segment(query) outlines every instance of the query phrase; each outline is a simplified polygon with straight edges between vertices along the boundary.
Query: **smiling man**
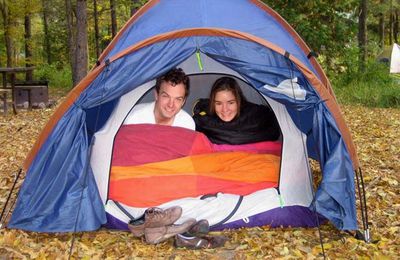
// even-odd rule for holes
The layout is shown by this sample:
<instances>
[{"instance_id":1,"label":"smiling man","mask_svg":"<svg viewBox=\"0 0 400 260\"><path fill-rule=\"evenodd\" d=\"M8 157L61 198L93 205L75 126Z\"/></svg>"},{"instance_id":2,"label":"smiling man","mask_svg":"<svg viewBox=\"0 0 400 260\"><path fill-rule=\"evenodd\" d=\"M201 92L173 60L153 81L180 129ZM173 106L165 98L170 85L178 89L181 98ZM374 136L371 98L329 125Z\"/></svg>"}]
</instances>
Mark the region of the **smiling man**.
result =
<instances>
[{"instance_id":1,"label":"smiling man","mask_svg":"<svg viewBox=\"0 0 400 260\"><path fill-rule=\"evenodd\" d=\"M185 103L186 99L189 94L190 86L190 82L188 77L181 68L176 68L169 71L165 74L157 79L155 89L155 102L147 103L136 105L125 120L124 124L144 124L144 123L165 125L182 127L194 130L195 128L195 124L191 116L186 112L182 108Z\"/></svg>"}]
</instances>

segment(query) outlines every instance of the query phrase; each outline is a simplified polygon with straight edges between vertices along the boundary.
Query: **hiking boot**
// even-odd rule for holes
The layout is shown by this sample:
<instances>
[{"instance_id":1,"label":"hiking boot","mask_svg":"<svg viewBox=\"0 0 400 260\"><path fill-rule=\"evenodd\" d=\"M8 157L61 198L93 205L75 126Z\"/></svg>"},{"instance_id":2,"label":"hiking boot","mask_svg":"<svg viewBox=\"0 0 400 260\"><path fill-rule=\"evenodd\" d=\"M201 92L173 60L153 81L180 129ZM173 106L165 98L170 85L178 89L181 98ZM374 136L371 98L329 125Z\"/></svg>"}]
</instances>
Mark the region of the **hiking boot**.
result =
<instances>
[{"instance_id":1,"label":"hiking boot","mask_svg":"<svg viewBox=\"0 0 400 260\"><path fill-rule=\"evenodd\" d=\"M208 220L204 219L198 221L184 234L190 236L199 236L208 234L209 230L209 224Z\"/></svg>"},{"instance_id":2,"label":"hiking boot","mask_svg":"<svg viewBox=\"0 0 400 260\"><path fill-rule=\"evenodd\" d=\"M207 249L219 247L225 246L224 245L227 240L228 239L224 236L214 236L192 237L187 237L182 235L179 235L175 236L175 246L178 247L186 248L191 249Z\"/></svg>"},{"instance_id":3,"label":"hiking boot","mask_svg":"<svg viewBox=\"0 0 400 260\"><path fill-rule=\"evenodd\" d=\"M190 219L179 225L173 225L158 227L147 227L144 229L144 233L145 237L147 243L151 244L155 244L163 242L171 237L175 236L175 235L183 233L189 230L189 228L195 224L197 220L193 219Z\"/></svg>"},{"instance_id":4,"label":"hiking boot","mask_svg":"<svg viewBox=\"0 0 400 260\"><path fill-rule=\"evenodd\" d=\"M175 206L164 210L160 208L150 208L146 210L144 216L144 220L129 222L128 227L132 234L136 237L140 237L144 235L145 228L150 227L159 227L172 225L175 221L179 219L182 213L182 208L178 206Z\"/></svg>"},{"instance_id":5,"label":"hiking boot","mask_svg":"<svg viewBox=\"0 0 400 260\"><path fill-rule=\"evenodd\" d=\"M135 237L140 237L144 235L144 230L145 226L144 222L145 224L144 218L141 218L141 219L130 221L128 224L128 228Z\"/></svg>"},{"instance_id":6,"label":"hiking boot","mask_svg":"<svg viewBox=\"0 0 400 260\"><path fill-rule=\"evenodd\" d=\"M164 210L160 208L150 208L146 210L145 215L145 228L150 227L159 227L172 225L175 221L179 219L182 214L182 208L179 206L173 206L175 207L171 207Z\"/></svg>"}]
</instances>

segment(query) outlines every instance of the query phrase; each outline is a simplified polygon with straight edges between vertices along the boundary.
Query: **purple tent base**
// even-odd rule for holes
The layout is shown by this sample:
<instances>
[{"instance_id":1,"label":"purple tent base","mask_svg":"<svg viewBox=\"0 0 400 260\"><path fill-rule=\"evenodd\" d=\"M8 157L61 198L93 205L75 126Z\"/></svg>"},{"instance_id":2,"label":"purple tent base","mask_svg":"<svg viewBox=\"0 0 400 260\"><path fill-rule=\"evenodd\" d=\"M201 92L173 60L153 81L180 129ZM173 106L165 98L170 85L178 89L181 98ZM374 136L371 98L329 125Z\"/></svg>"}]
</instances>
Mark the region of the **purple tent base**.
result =
<instances>
[{"instance_id":1,"label":"purple tent base","mask_svg":"<svg viewBox=\"0 0 400 260\"><path fill-rule=\"evenodd\" d=\"M128 227L127 223L125 223L121 221L117 218L108 213L106 213L107 223L102 226L109 229L125 230L129 230Z\"/></svg>"},{"instance_id":2,"label":"purple tent base","mask_svg":"<svg viewBox=\"0 0 400 260\"><path fill-rule=\"evenodd\" d=\"M287 206L289 207L277 208L248 217L246 220L242 219L230 223L217 225L212 227L211 230L236 229L244 227L249 227L262 226L267 225L273 227L316 227L320 224L327 222L325 218L317 213L314 212L307 207L297 206ZM318 219L319 222L317 222L317 215Z\"/></svg>"},{"instance_id":3,"label":"purple tent base","mask_svg":"<svg viewBox=\"0 0 400 260\"><path fill-rule=\"evenodd\" d=\"M211 230L236 229L244 227L251 227L268 225L272 227L314 227L318 226L317 217L318 216L319 225L327 221L324 217L314 212L307 207L297 206L287 206L289 207L277 208L261 213L249 217L245 220L241 219L230 223L217 225L212 227ZM107 222L104 226L105 228L123 230L128 230L127 224L123 222L111 215L107 213Z\"/></svg>"}]
</instances>

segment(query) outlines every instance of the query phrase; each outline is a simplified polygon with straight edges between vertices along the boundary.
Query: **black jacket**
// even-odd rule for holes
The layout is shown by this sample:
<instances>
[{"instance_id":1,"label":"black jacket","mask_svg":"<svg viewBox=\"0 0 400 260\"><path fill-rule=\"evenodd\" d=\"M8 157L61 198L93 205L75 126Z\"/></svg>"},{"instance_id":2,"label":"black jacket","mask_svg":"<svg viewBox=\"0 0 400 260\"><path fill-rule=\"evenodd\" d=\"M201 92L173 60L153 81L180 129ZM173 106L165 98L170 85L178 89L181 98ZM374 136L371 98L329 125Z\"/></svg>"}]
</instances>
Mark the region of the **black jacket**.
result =
<instances>
[{"instance_id":1,"label":"black jacket","mask_svg":"<svg viewBox=\"0 0 400 260\"><path fill-rule=\"evenodd\" d=\"M244 102L241 109L240 116L229 122L224 122L216 115L210 115L208 111L209 99L200 99L193 109L193 117L196 124L196 130L205 134L213 143L220 144L242 144L266 141L274 141L278 139L280 135L280 131L278 123L274 114L267 106L259 105L248 102Z\"/></svg>"}]
</instances>

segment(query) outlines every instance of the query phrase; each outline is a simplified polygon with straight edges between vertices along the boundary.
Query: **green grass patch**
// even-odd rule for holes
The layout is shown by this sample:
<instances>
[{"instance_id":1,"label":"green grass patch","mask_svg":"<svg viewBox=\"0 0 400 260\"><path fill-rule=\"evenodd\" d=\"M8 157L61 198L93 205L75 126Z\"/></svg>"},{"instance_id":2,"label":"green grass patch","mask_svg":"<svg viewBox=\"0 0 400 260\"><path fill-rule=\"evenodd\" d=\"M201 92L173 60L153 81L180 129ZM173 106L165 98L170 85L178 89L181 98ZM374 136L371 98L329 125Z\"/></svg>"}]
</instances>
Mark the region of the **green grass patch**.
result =
<instances>
[{"instance_id":1,"label":"green grass patch","mask_svg":"<svg viewBox=\"0 0 400 260\"><path fill-rule=\"evenodd\" d=\"M367 67L363 73L356 72L339 74L332 81L335 93L340 103L347 104L359 104L370 107L382 107L386 108L391 107L400 108L400 76L393 75L389 74L389 69L387 65L374 62L367 65Z\"/></svg>"},{"instance_id":2,"label":"green grass patch","mask_svg":"<svg viewBox=\"0 0 400 260\"><path fill-rule=\"evenodd\" d=\"M35 78L49 81L49 86L52 88L72 89L72 76L70 67L65 65L63 66L52 65L54 64L50 65L47 65L37 66L34 73L35 74Z\"/></svg>"}]
</instances>

